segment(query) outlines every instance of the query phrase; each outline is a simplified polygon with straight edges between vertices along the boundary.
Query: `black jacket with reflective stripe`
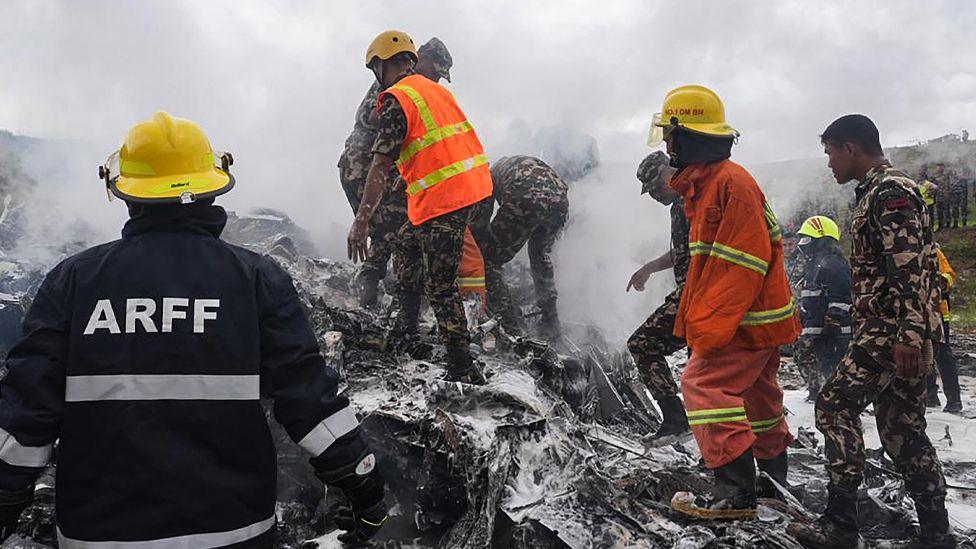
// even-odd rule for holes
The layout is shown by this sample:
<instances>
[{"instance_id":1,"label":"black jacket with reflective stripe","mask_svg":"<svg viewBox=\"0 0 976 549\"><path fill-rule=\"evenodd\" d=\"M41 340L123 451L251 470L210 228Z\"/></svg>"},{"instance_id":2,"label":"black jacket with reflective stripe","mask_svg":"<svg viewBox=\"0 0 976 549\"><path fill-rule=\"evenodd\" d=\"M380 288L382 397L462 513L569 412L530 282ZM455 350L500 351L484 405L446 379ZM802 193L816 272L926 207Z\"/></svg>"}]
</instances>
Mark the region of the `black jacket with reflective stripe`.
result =
<instances>
[{"instance_id":1,"label":"black jacket with reflective stripe","mask_svg":"<svg viewBox=\"0 0 976 549\"><path fill-rule=\"evenodd\" d=\"M801 321L805 333L811 333L810 328L822 328L827 321L846 329L848 334L852 323L851 310L851 274L849 265L836 248L830 247L807 261L804 270L803 284L801 292Z\"/></svg>"},{"instance_id":2,"label":"black jacket with reflective stripe","mask_svg":"<svg viewBox=\"0 0 976 549\"><path fill-rule=\"evenodd\" d=\"M59 438L56 499L59 528L66 539L90 541L136 541L208 534L207 544L235 530L227 542L262 533L275 511L276 454L258 394L274 400L274 414L293 439L333 468L345 465L366 450L347 398L337 395L337 374L325 364L289 275L268 258L225 243L218 238L227 217L221 208L204 203L191 206L144 208L127 223L120 240L92 248L61 263L48 274L25 320L23 339L10 351L6 364L10 371L0 386L0 438L6 438L0 453L0 489L15 490L33 482L49 446Z\"/></svg>"}]
</instances>

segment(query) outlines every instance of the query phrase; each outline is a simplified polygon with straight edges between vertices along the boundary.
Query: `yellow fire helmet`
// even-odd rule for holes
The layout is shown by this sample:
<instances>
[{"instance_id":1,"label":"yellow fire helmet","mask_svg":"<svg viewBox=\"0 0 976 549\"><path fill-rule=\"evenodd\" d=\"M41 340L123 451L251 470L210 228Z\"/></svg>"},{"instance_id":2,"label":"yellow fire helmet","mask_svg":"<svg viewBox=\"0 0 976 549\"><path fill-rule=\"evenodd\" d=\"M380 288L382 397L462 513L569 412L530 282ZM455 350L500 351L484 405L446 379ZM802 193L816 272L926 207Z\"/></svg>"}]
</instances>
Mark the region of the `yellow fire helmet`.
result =
<instances>
[{"instance_id":1,"label":"yellow fire helmet","mask_svg":"<svg viewBox=\"0 0 976 549\"><path fill-rule=\"evenodd\" d=\"M704 135L723 137L739 137L739 132L726 122L724 105L718 95L710 89L699 85L687 85L673 89L666 95L661 112L655 114L652 121L648 142L649 147L657 147L672 130L679 127Z\"/></svg>"},{"instance_id":2,"label":"yellow fire helmet","mask_svg":"<svg viewBox=\"0 0 976 549\"><path fill-rule=\"evenodd\" d=\"M828 217L819 215L808 218L801 226L797 234L814 239L819 239L825 237L829 237L840 242L840 231L838 226L833 220Z\"/></svg>"},{"instance_id":3,"label":"yellow fire helmet","mask_svg":"<svg viewBox=\"0 0 976 549\"><path fill-rule=\"evenodd\" d=\"M400 53L407 52L411 54L415 62L418 60L417 50L413 40L407 33L401 31L391 30L379 34L370 44L366 52L365 61L366 66L369 67L374 59L387 60Z\"/></svg>"},{"instance_id":4,"label":"yellow fire helmet","mask_svg":"<svg viewBox=\"0 0 976 549\"><path fill-rule=\"evenodd\" d=\"M197 124L189 120L174 117L163 111L154 114L152 119L137 124L130 129L121 148L110 155L105 164L99 168L99 176L105 183L107 190L123 201L137 203L189 203L223 194L232 189L236 181L228 169L234 160L229 153L215 154L206 135Z\"/></svg>"}]
</instances>

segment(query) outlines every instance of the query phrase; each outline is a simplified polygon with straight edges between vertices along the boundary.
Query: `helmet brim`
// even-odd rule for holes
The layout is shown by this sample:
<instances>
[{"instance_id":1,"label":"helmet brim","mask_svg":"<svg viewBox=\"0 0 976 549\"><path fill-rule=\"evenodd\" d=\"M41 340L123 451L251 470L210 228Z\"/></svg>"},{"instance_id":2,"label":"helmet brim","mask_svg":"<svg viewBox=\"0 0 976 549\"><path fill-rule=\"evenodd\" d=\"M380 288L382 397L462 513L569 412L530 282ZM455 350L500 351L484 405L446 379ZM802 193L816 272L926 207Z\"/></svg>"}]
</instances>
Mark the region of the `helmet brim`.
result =
<instances>
[{"instance_id":1,"label":"helmet brim","mask_svg":"<svg viewBox=\"0 0 976 549\"><path fill-rule=\"evenodd\" d=\"M231 190L235 184L234 175L217 168L208 171L159 177L132 177L120 176L110 182L111 192L123 201L135 203L183 203L187 192L191 194L194 201L218 196Z\"/></svg>"}]
</instances>

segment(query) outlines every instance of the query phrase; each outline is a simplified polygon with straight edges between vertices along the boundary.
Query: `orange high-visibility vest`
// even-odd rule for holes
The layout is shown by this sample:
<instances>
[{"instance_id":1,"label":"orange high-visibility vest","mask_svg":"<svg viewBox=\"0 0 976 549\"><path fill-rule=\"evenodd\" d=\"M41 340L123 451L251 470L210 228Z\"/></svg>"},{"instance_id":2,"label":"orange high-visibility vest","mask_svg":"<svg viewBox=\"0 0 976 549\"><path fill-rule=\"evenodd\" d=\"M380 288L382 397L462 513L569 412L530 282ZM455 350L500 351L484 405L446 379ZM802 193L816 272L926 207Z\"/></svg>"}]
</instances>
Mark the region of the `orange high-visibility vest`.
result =
<instances>
[{"instance_id":1,"label":"orange high-visibility vest","mask_svg":"<svg viewBox=\"0 0 976 549\"><path fill-rule=\"evenodd\" d=\"M482 254L470 230L466 227L463 249L458 278L458 285L462 295L474 293L480 294L482 298L482 309L486 304L485 268Z\"/></svg>"},{"instance_id":2,"label":"orange high-visibility vest","mask_svg":"<svg viewBox=\"0 0 976 549\"><path fill-rule=\"evenodd\" d=\"M407 117L407 133L396 164L407 185L408 203L408 217L413 225L419 225L430 219L464 208L492 195L492 183L486 154L472 126L467 120L453 96L446 88L420 75L410 75L380 94L380 101L388 94L396 98Z\"/></svg>"}]
</instances>

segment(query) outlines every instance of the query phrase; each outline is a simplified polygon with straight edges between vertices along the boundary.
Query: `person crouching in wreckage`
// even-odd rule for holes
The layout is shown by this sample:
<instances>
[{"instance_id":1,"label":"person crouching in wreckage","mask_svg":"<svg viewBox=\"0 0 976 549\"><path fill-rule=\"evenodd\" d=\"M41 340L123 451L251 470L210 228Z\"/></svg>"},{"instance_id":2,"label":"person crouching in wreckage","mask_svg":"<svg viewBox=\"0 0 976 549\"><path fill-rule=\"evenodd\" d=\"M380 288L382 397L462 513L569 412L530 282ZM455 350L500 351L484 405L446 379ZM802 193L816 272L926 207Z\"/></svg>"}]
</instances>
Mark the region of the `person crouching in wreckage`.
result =
<instances>
[{"instance_id":1,"label":"person crouching in wreckage","mask_svg":"<svg viewBox=\"0 0 976 549\"><path fill-rule=\"evenodd\" d=\"M227 216L213 199L234 187L230 154L215 155L205 134L195 123L161 112L131 128L123 144L99 170L108 191L127 203L130 217L119 240L91 248L60 263L46 276L26 317L22 337L6 358L7 375L0 382L0 538L12 534L22 510L32 501L35 481L48 463L58 439L56 513L60 548L178 547L272 548L275 534L276 454L260 397L274 400L274 415L295 442L309 452L317 477L343 492L351 505L336 518L341 540L356 543L371 539L387 519L384 483L347 397L337 394L337 373L326 365L289 275L270 259L220 240Z\"/></svg>"},{"instance_id":2,"label":"person crouching in wreckage","mask_svg":"<svg viewBox=\"0 0 976 549\"><path fill-rule=\"evenodd\" d=\"M469 350L470 336L457 282L466 231L478 208L492 196L493 188L486 154L474 130L452 94L444 87L414 72L418 57L412 38L399 30L379 34L368 47L365 62L385 90L379 95L377 137L361 203L348 235L348 253L353 262L368 258L367 238L372 215L390 186L390 175L395 161L406 186L409 224L401 230L402 264L397 273L401 299L399 325L416 335L422 287L421 282L426 278L427 293L438 323L439 334L447 350L447 380L484 384L484 377Z\"/></svg>"},{"instance_id":3,"label":"person crouching in wreckage","mask_svg":"<svg viewBox=\"0 0 976 549\"><path fill-rule=\"evenodd\" d=\"M783 414L783 393L776 378L780 365L779 346L795 341L801 329L785 270L781 228L757 183L744 168L728 159L738 132L726 122L724 107L718 95L703 86L692 85L676 88L666 95L661 113L655 115L649 143L653 147L665 141L671 165L678 169L669 186L682 195L689 224L690 263L675 322L674 334L685 340L692 352L680 380L687 416L706 465L716 476L710 509L715 516L755 517L757 492L756 464L780 485L786 485L787 465L786 448L793 439ZM776 493L771 483L762 483L759 495L765 497Z\"/></svg>"},{"instance_id":4,"label":"person crouching in wreckage","mask_svg":"<svg viewBox=\"0 0 976 549\"><path fill-rule=\"evenodd\" d=\"M934 346L943 340L940 307L940 270L929 211L916 183L907 174L892 167L881 147L878 129L868 117L856 114L839 117L820 136L834 176L839 184L857 180L850 232L852 240L853 335L851 345L835 372L821 390L815 406L816 425L825 437L826 468L829 480L826 512L814 523L792 523L788 529L805 547L828 549L854 548L860 545L856 495L863 478L865 453L860 415L872 403L882 446L893 460L916 507L920 531L909 547L956 548L945 505L946 483L937 453L925 432L926 376L932 368Z\"/></svg>"}]
</instances>

